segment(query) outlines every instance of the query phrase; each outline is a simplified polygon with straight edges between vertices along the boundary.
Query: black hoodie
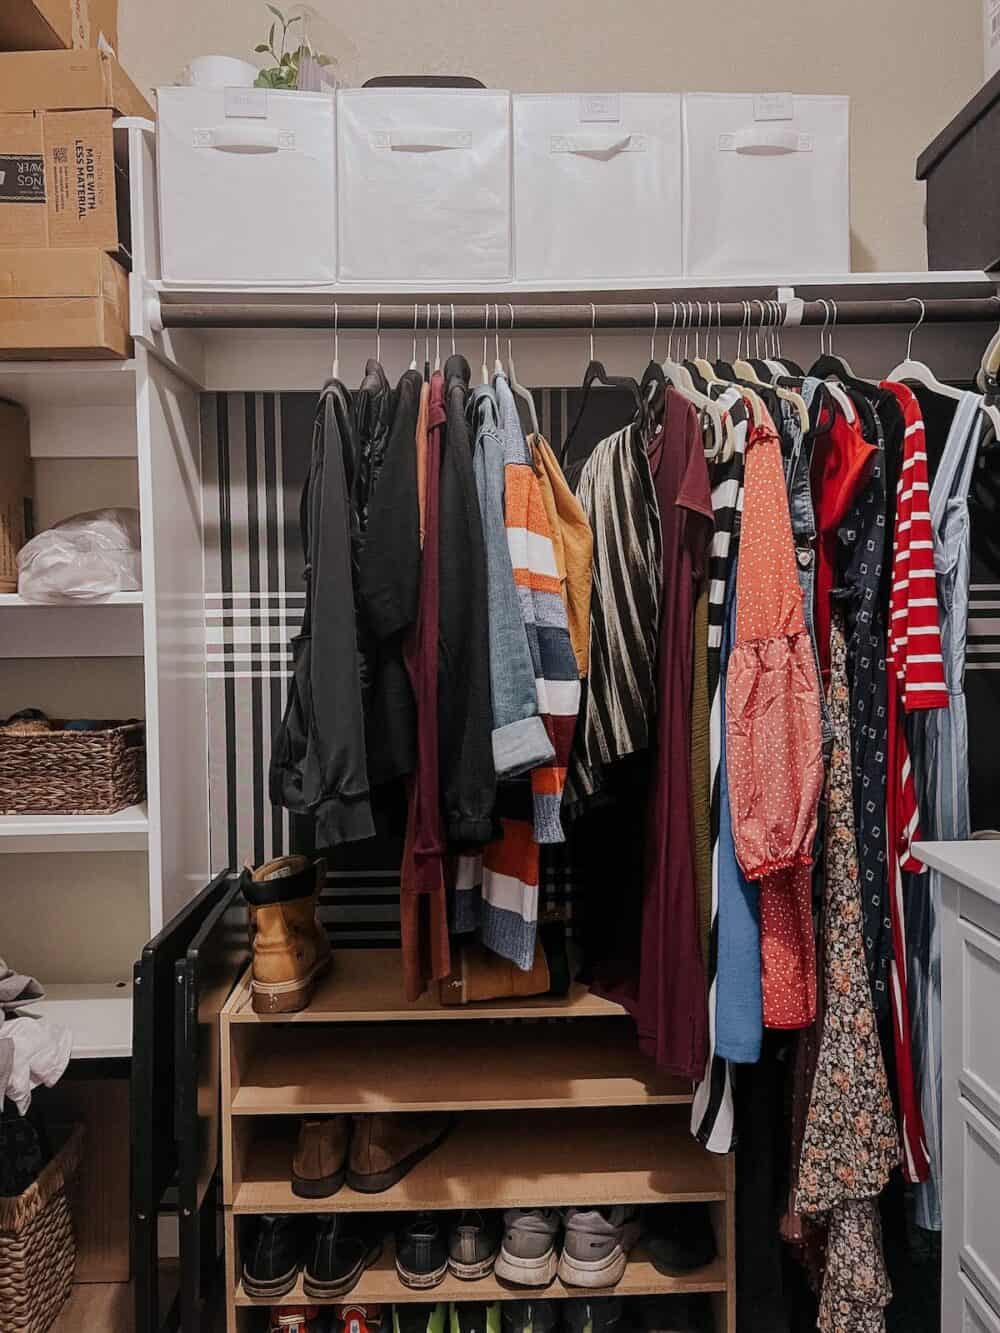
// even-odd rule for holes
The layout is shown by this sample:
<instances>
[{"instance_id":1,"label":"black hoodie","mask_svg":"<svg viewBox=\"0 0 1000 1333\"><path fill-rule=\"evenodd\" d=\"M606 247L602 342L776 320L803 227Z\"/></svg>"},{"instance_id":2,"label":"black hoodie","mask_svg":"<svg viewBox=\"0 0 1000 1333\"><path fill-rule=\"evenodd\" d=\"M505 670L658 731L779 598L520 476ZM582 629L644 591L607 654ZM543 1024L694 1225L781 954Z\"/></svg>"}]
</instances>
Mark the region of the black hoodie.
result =
<instances>
[{"instance_id":1,"label":"black hoodie","mask_svg":"<svg viewBox=\"0 0 1000 1333\"><path fill-rule=\"evenodd\" d=\"M482 847L495 836L494 809L496 782L492 751L492 713L489 671L488 604L485 546L473 469L472 448L466 412L471 369L462 355L452 355L444 366L447 418L440 477L439 729L441 786L447 839L454 847Z\"/></svg>"},{"instance_id":2,"label":"black hoodie","mask_svg":"<svg viewBox=\"0 0 1000 1333\"><path fill-rule=\"evenodd\" d=\"M374 833L367 772L360 661L352 571L351 495L355 479L357 448L348 392L339 380L329 380L320 396L314 420L310 468L299 509L305 561L306 602L300 633L293 641L294 666L285 713L273 741L269 780L271 800L293 812L315 818L317 846L325 846L371 837Z\"/></svg>"}]
</instances>

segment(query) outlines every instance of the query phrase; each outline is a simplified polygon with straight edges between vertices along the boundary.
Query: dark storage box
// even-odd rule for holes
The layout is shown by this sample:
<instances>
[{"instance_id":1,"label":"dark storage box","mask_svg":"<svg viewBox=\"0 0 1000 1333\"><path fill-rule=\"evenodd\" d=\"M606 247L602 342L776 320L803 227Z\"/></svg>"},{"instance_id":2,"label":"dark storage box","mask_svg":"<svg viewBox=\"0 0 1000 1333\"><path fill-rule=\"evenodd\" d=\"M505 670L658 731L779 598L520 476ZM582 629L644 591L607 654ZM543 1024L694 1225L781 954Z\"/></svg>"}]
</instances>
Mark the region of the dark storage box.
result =
<instances>
[{"instance_id":1,"label":"dark storage box","mask_svg":"<svg viewBox=\"0 0 1000 1333\"><path fill-rule=\"evenodd\" d=\"M1000 269L1000 72L992 78L920 156L917 163L916 179L927 181L926 215L928 263L930 270Z\"/></svg>"}]
</instances>

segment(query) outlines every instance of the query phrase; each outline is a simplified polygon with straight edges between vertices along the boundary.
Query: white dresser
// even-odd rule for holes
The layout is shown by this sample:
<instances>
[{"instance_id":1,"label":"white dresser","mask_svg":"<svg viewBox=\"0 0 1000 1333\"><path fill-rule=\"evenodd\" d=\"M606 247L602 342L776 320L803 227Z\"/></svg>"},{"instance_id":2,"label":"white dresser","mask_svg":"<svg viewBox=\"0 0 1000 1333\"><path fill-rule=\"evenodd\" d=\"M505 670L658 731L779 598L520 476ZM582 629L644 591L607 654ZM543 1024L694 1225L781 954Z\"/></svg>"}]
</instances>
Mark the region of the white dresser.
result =
<instances>
[{"instance_id":1,"label":"white dresser","mask_svg":"<svg viewBox=\"0 0 1000 1333\"><path fill-rule=\"evenodd\" d=\"M922 843L915 850L922 860L943 874L942 909L943 1158L942 1333L1000 1333L1000 841L972 841L960 843Z\"/></svg>"}]
</instances>

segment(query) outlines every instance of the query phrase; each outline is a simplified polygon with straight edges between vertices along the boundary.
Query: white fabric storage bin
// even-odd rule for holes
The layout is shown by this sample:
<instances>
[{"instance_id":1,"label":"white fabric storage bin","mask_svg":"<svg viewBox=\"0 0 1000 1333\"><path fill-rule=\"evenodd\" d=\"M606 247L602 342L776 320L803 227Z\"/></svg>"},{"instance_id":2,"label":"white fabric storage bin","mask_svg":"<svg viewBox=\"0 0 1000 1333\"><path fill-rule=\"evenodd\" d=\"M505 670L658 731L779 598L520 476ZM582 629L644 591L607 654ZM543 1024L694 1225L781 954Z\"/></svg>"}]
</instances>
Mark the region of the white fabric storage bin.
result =
<instances>
[{"instance_id":1,"label":"white fabric storage bin","mask_svg":"<svg viewBox=\"0 0 1000 1333\"><path fill-rule=\"evenodd\" d=\"M346 281L408 281L421 282L499 280L510 278L510 98L507 92L448 89L360 89L338 93L338 162L342 188L339 200L339 276Z\"/></svg>"},{"instance_id":2,"label":"white fabric storage bin","mask_svg":"<svg viewBox=\"0 0 1000 1333\"><path fill-rule=\"evenodd\" d=\"M850 268L849 99L845 97L760 94L693 93L684 95L684 223L685 273L698 276L784 276L846 273Z\"/></svg>"},{"instance_id":3,"label":"white fabric storage bin","mask_svg":"<svg viewBox=\"0 0 1000 1333\"><path fill-rule=\"evenodd\" d=\"M681 98L677 94L513 95L515 275L522 280L578 280L645 279L682 273L682 207Z\"/></svg>"},{"instance_id":4,"label":"white fabric storage bin","mask_svg":"<svg viewBox=\"0 0 1000 1333\"><path fill-rule=\"evenodd\" d=\"M240 88L165 87L158 90L158 179L163 279L169 283L303 286L334 283L336 277L335 164L334 100L333 95Z\"/></svg>"}]
</instances>

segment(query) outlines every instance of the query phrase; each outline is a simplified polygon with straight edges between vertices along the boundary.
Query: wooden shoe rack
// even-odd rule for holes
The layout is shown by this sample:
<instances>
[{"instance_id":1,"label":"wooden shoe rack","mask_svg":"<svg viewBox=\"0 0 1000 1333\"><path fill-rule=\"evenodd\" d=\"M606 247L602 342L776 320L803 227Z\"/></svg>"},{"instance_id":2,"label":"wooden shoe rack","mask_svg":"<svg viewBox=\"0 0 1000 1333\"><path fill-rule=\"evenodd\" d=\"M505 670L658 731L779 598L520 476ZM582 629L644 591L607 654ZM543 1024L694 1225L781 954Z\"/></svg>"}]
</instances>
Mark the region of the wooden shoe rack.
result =
<instances>
[{"instance_id":1,"label":"wooden shoe rack","mask_svg":"<svg viewBox=\"0 0 1000 1333\"><path fill-rule=\"evenodd\" d=\"M223 1150L227 1283L227 1333L264 1333L266 1314L240 1284L239 1218L262 1213L380 1212L705 1201L709 1204L719 1250L714 1263L681 1279L660 1275L639 1248L615 1289L585 1292L555 1284L532 1294L538 1299L609 1295L635 1296L697 1291L711 1293L716 1333L735 1333L733 1161L704 1151L689 1134L691 1086L662 1075L638 1050L623 1010L576 985L565 1000L494 1001L463 1008L441 1007L428 996L411 1006L402 997L399 955L394 951L340 951L305 1012L264 1018L252 1011L248 972L237 986L221 1014ZM327 1200L305 1200L291 1193L291 1159L300 1116L340 1113L405 1112L449 1109L459 1114L455 1127L443 1143L391 1189L379 1195L358 1194L346 1186ZM412 1292L397 1279L390 1238L381 1257L350 1294L351 1301L384 1302L514 1299L529 1293L502 1287L494 1277L467 1283L450 1277L431 1292ZM308 1304L300 1282L280 1304Z\"/></svg>"}]
</instances>

